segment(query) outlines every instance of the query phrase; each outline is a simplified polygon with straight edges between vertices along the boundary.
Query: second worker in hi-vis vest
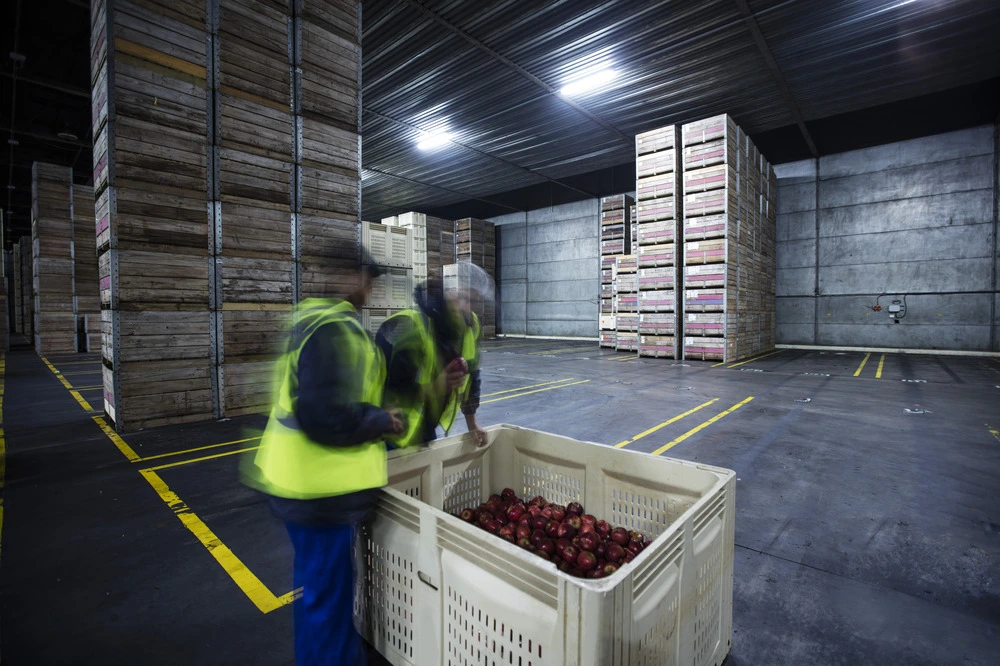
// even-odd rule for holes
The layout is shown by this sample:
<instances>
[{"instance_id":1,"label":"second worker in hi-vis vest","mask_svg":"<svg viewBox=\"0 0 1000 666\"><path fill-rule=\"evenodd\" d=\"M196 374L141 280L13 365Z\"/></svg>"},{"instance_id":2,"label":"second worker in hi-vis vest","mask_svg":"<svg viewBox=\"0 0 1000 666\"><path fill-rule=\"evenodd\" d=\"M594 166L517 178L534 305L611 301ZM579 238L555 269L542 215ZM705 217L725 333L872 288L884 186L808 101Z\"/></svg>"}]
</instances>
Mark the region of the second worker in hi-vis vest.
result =
<instances>
[{"instance_id":1,"label":"second worker in hi-vis vest","mask_svg":"<svg viewBox=\"0 0 1000 666\"><path fill-rule=\"evenodd\" d=\"M387 369L385 403L400 409L404 417L405 429L402 434L386 437L389 444L401 447L426 444L436 438L436 430L439 425L447 435L461 410L464 415L468 429L479 446L488 444L488 435L478 423L476 416L481 392L480 369L481 323L474 311L480 304L493 299L493 282L482 269L469 263L459 262L456 275L443 282L434 277L418 287L415 294L416 306L396 314L386 320L378 331L376 341L386 359Z\"/></svg>"}]
</instances>

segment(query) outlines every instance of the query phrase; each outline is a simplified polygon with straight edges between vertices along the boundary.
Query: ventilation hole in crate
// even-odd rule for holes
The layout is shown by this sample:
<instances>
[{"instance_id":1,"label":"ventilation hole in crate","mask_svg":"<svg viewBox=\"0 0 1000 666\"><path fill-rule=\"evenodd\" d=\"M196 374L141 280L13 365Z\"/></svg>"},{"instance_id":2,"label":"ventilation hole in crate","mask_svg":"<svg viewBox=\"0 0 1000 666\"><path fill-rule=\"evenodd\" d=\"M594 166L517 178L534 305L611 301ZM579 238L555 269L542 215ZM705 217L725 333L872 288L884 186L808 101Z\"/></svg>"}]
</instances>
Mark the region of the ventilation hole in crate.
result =
<instances>
[{"instance_id":1,"label":"ventilation hole in crate","mask_svg":"<svg viewBox=\"0 0 1000 666\"><path fill-rule=\"evenodd\" d=\"M457 513L468 507L476 508L482 501L482 491L481 468L477 466L467 468L459 472L444 475L443 490L443 511L450 513Z\"/></svg>"},{"instance_id":2,"label":"ventilation hole in crate","mask_svg":"<svg viewBox=\"0 0 1000 666\"><path fill-rule=\"evenodd\" d=\"M419 475L414 477L403 480L391 486L394 489L408 496L418 500L421 500L421 480Z\"/></svg>"},{"instance_id":3,"label":"ventilation hole in crate","mask_svg":"<svg viewBox=\"0 0 1000 666\"><path fill-rule=\"evenodd\" d=\"M717 549L698 568L696 574L695 633L695 663L705 663L713 654L719 642L720 618L719 608L722 583L722 549Z\"/></svg>"},{"instance_id":4,"label":"ventilation hole in crate","mask_svg":"<svg viewBox=\"0 0 1000 666\"><path fill-rule=\"evenodd\" d=\"M446 590L445 629L447 665L452 666L498 666L505 664L524 666L534 666L542 663L543 654L541 644L478 607L453 587L448 586Z\"/></svg>"},{"instance_id":5,"label":"ventilation hole in crate","mask_svg":"<svg viewBox=\"0 0 1000 666\"><path fill-rule=\"evenodd\" d=\"M638 530L650 538L654 538L664 532L683 511L676 501L638 495L631 491L620 488L612 488L610 496L610 510L608 520L614 525L620 525L630 529Z\"/></svg>"},{"instance_id":6,"label":"ventilation hole in crate","mask_svg":"<svg viewBox=\"0 0 1000 666\"><path fill-rule=\"evenodd\" d=\"M676 664L676 636L678 601L676 595L671 604L660 612L660 620L638 641L638 657L633 663L637 666L672 666Z\"/></svg>"},{"instance_id":7,"label":"ventilation hole in crate","mask_svg":"<svg viewBox=\"0 0 1000 666\"><path fill-rule=\"evenodd\" d=\"M582 481L577 478L545 468L526 464L523 468L523 497L531 498L540 495L545 497L547 501L564 505L574 501L581 502L583 494Z\"/></svg>"},{"instance_id":8,"label":"ventilation hole in crate","mask_svg":"<svg viewBox=\"0 0 1000 666\"><path fill-rule=\"evenodd\" d=\"M364 573L365 598L367 603L366 624L371 631L401 654L409 658L413 657L414 599L414 566L412 562L380 546L370 539L366 539L367 545L366 569Z\"/></svg>"}]
</instances>

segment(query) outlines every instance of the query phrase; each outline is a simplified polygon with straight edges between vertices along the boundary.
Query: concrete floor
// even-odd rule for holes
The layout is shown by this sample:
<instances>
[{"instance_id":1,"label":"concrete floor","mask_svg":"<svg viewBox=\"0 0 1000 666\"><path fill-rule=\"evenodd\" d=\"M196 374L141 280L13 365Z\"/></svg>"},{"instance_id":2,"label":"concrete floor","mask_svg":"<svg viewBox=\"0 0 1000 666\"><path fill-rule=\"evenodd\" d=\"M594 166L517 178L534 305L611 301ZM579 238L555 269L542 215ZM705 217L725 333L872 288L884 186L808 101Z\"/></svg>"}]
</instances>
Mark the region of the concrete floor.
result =
<instances>
[{"instance_id":1,"label":"concrete floor","mask_svg":"<svg viewBox=\"0 0 1000 666\"><path fill-rule=\"evenodd\" d=\"M588 343L512 339L487 345L481 422L517 424L596 442L615 444L714 399L718 400L627 446L646 453L670 446L663 454L732 468L738 475L733 644L727 664L1000 664L1000 363L997 359L872 354L861 367L866 354L786 350L746 363L727 366L626 357ZM251 418L138 432L116 446L53 372L30 350L14 351L7 354L2 426L6 435L6 472L0 576L2 655L8 663L291 664L291 609L281 601L291 590L291 550L281 525L272 519L260 498L237 482L238 451L258 444L249 438L264 421ZM58 355L48 359L88 405L100 406L100 383L98 356ZM141 459L131 463L121 452L130 448ZM739 408L700 426L743 401Z\"/></svg>"}]
</instances>

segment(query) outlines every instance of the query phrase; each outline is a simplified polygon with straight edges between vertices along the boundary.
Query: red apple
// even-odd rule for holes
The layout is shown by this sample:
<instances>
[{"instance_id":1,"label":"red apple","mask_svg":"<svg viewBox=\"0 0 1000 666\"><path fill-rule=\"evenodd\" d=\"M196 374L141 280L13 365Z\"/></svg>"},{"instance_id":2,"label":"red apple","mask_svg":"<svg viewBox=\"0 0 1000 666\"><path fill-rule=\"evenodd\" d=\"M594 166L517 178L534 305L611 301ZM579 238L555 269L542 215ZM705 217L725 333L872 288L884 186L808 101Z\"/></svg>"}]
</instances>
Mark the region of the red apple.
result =
<instances>
[{"instance_id":1,"label":"red apple","mask_svg":"<svg viewBox=\"0 0 1000 666\"><path fill-rule=\"evenodd\" d=\"M567 539L557 539L555 542L555 553L560 556L564 553L563 552L567 546L571 545Z\"/></svg>"},{"instance_id":2,"label":"red apple","mask_svg":"<svg viewBox=\"0 0 1000 666\"><path fill-rule=\"evenodd\" d=\"M551 507L547 506L543 508L542 509L541 515L549 519L553 518L552 517L552 512Z\"/></svg>"},{"instance_id":3,"label":"red apple","mask_svg":"<svg viewBox=\"0 0 1000 666\"><path fill-rule=\"evenodd\" d=\"M535 550L529 538L518 538L517 545L525 549L530 551Z\"/></svg>"},{"instance_id":4,"label":"red apple","mask_svg":"<svg viewBox=\"0 0 1000 666\"><path fill-rule=\"evenodd\" d=\"M618 565L614 563L608 563L603 566L603 571L606 576L610 576L614 574L618 569Z\"/></svg>"},{"instance_id":5,"label":"red apple","mask_svg":"<svg viewBox=\"0 0 1000 666\"><path fill-rule=\"evenodd\" d=\"M624 547L628 544L630 540L628 532L624 528L616 527L610 532L610 538L616 543Z\"/></svg>"},{"instance_id":6,"label":"red apple","mask_svg":"<svg viewBox=\"0 0 1000 666\"><path fill-rule=\"evenodd\" d=\"M558 522L562 522L565 517L566 513L565 507L558 505L549 505L549 508L551 508L552 514L552 519Z\"/></svg>"},{"instance_id":7,"label":"red apple","mask_svg":"<svg viewBox=\"0 0 1000 666\"><path fill-rule=\"evenodd\" d=\"M612 543L606 546L606 556L609 561L613 563L620 562L625 556L625 549L620 545L616 543Z\"/></svg>"},{"instance_id":8,"label":"red apple","mask_svg":"<svg viewBox=\"0 0 1000 666\"><path fill-rule=\"evenodd\" d=\"M579 516L583 514L583 508L581 504L577 502L571 502L567 505L566 510L567 514L573 514Z\"/></svg>"},{"instance_id":9,"label":"red apple","mask_svg":"<svg viewBox=\"0 0 1000 666\"><path fill-rule=\"evenodd\" d=\"M552 556L547 553L537 550L533 553L537 556L545 560L551 560Z\"/></svg>"},{"instance_id":10,"label":"red apple","mask_svg":"<svg viewBox=\"0 0 1000 666\"><path fill-rule=\"evenodd\" d=\"M528 512L532 518L541 515L541 509L536 505L528 505Z\"/></svg>"},{"instance_id":11,"label":"red apple","mask_svg":"<svg viewBox=\"0 0 1000 666\"><path fill-rule=\"evenodd\" d=\"M636 555L640 554L643 549L641 542L631 541L626 548L627 551L631 552Z\"/></svg>"},{"instance_id":12,"label":"red apple","mask_svg":"<svg viewBox=\"0 0 1000 666\"><path fill-rule=\"evenodd\" d=\"M541 515L532 518L531 525L534 529L544 529L548 521L548 519Z\"/></svg>"},{"instance_id":13,"label":"red apple","mask_svg":"<svg viewBox=\"0 0 1000 666\"><path fill-rule=\"evenodd\" d=\"M629 531L630 541L637 541L641 543L645 540L641 532L634 530Z\"/></svg>"},{"instance_id":14,"label":"red apple","mask_svg":"<svg viewBox=\"0 0 1000 666\"><path fill-rule=\"evenodd\" d=\"M596 517L590 514L585 514L581 516L582 523L585 524L594 525L597 521Z\"/></svg>"},{"instance_id":15,"label":"red apple","mask_svg":"<svg viewBox=\"0 0 1000 666\"><path fill-rule=\"evenodd\" d=\"M518 521L524 514L523 508L519 505L513 505L506 511L507 518L512 521Z\"/></svg>"},{"instance_id":16,"label":"red apple","mask_svg":"<svg viewBox=\"0 0 1000 666\"><path fill-rule=\"evenodd\" d=\"M571 540L575 537L576 533L576 529L566 521L558 526L556 535L558 538Z\"/></svg>"},{"instance_id":17,"label":"red apple","mask_svg":"<svg viewBox=\"0 0 1000 666\"><path fill-rule=\"evenodd\" d=\"M468 522L473 522L475 519L474 510L467 508L462 510L459 516L463 521Z\"/></svg>"},{"instance_id":18,"label":"red apple","mask_svg":"<svg viewBox=\"0 0 1000 666\"><path fill-rule=\"evenodd\" d=\"M529 538L533 546L537 547L537 543L542 539L547 538L543 530L535 529L531 534Z\"/></svg>"},{"instance_id":19,"label":"red apple","mask_svg":"<svg viewBox=\"0 0 1000 666\"><path fill-rule=\"evenodd\" d=\"M501 528L501 525L495 519L491 519L486 523L485 527L490 533L497 534Z\"/></svg>"},{"instance_id":20,"label":"red apple","mask_svg":"<svg viewBox=\"0 0 1000 666\"><path fill-rule=\"evenodd\" d=\"M634 559L635 558L635 554L630 551L626 550L625 552L624 561L626 563L631 563Z\"/></svg>"},{"instance_id":21,"label":"red apple","mask_svg":"<svg viewBox=\"0 0 1000 666\"><path fill-rule=\"evenodd\" d=\"M575 563L579 554L579 550L573 545L567 545L563 551L562 556L565 561L569 563Z\"/></svg>"},{"instance_id":22,"label":"red apple","mask_svg":"<svg viewBox=\"0 0 1000 666\"><path fill-rule=\"evenodd\" d=\"M580 532L581 534L588 533L592 533L597 534L593 524L585 523L581 525Z\"/></svg>"},{"instance_id":23,"label":"red apple","mask_svg":"<svg viewBox=\"0 0 1000 666\"><path fill-rule=\"evenodd\" d=\"M577 556L576 563L579 568L584 571L588 571L596 567L597 563L596 557L592 552L582 551Z\"/></svg>"},{"instance_id":24,"label":"red apple","mask_svg":"<svg viewBox=\"0 0 1000 666\"><path fill-rule=\"evenodd\" d=\"M545 507L548 504L544 497L540 496L537 496L532 499L530 503L541 508Z\"/></svg>"},{"instance_id":25,"label":"red apple","mask_svg":"<svg viewBox=\"0 0 1000 666\"><path fill-rule=\"evenodd\" d=\"M600 567L596 567L586 572L586 578L591 579L596 579L603 578L605 574Z\"/></svg>"},{"instance_id":26,"label":"red apple","mask_svg":"<svg viewBox=\"0 0 1000 666\"><path fill-rule=\"evenodd\" d=\"M545 553L550 555L555 552L555 544L552 540L548 538L544 538L539 541L536 545L537 551Z\"/></svg>"},{"instance_id":27,"label":"red apple","mask_svg":"<svg viewBox=\"0 0 1000 666\"><path fill-rule=\"evenodd\" d=\"M493 519L492 514L484 510L478 517L478 523L484 526L489 521Z\"/></svg>"},{"instance_id":28,"label":"red apple","mask_svg":"<svg viewBox=\"0 0 1000 666\"><path fill-rule=\"evenodd\" d=\"M530 515L523 515L518 521L518 525L530 526L532 518Z\"/></svg>"},{"instance_id":29,"label":"red apple","mask_svg":"<svg viewBox=\"0 0 1000 666\"><path fill-rule=\"evenodd\" d=\"M595 551L600 542L596 533L584 533L580 535L579 546L583 551L591 552Z\"/></svg>"},{"instance_id":30,"label":"red apple","mask_svg":"<svg viewBox=\"0 0 1000 666\"><path fill-rule=\"evenodd\" d=\"M505 512L501 511L495 515L494 519L502 525L508 524L509 520Z\"/></svg>"},{"instance_id":31,"label":"red apple","mask_svg":"<svg viewBox=\"0 0 1000 666\"><path fill-rule=\"evenodd\" d=\"M595 529L603 538L607 538L611 531L611 525L604 520L600 520L595 523Z\"/></svg>"},{"instance_id":32,"label":"red apple","mask_svg":"<svg viewBox=\"0 0 1000 666\"><path fill-rule=\"evenodd\" d=\"M504 488L501 493L501 498L505 500L511 501L516 499L517 497L516 493L513 489L509 488Z\"/></svg>"},{"instance_id":33,"label":"red apple","mask_svg":"<svg viewBox=\"0 0 1000 666\"><path fill-rule=\"evenodd\" d=\"M515 532L518 539L526 539L530 537L532 531L530 527L527 525L520 524L522 525L518 525Z\"/></svg>"},{"instance_id":34,"label":"red apple","mask_svg":"<svg viewBox=\"0 0 1000 666\"><path fill-rule=\"evenodd\" d=\"M493 494L489 496L488 501L494 501L498 502L502 501L502 499L501 495L497 494Z\"/></svg>"},{"instance_id":35,"label":"red apple","mask_svg":"<svg viewBox=\"0 0 1000 666\"><path fill-rule=\"evenodd\" d=\"M571 539L571 544L579 549L580 545L580 540L579 535L575 536Z\"/></svg>"},{"instance_id":36,"label":"red apple","mask_svg":"<svg viewBox=\"0 0 1000 666\"><path fill-rule=\"evenodd\" d=\"M560 560L557 565L557 568L561 571L565 573L569 573L571 571L571 567L570 563L564 560Z\"/></svg>"},{"instance_id":37,"label":"red apple","mask_svg":"<svg viewBox=\"0 0 1000 666\"><path fill-rule=\"evenodd\" d=\"M568 524L578 531L582 528L582 521L580 517L576 515L570 515L564 520L564 524Z\"/></svg>"},{"instance_id":38,"label":"red apple","mask_svg":"<svg viewBox=\"0 0 1000 666\"><path fill-rule=\"evenodd\" d=\"M516 539L516 528L513 524L508 524L501 527L499 534L502 537L509 535L513 537L512 541Z\"/></svg>"},{"instance_id":39,"label":"red apple","mask_svg":"<svg viewBox=\"0 0 1000 666\"><path fill-rule=\"evenodd\" d=\"M546 523L545 530L547 537L557 537L558 527L559 529L560 524L554 520L550 520Z\"/></svg>"},{"instance_id":40,"label":"red apple","mask_svg":"<svg viewBox=\"0 0 1000 666\"><path fill-rule=\"evenodd\" d=\"M606 554L607 546L604 542L600 542L594 551L598 558L602 559L606 558Z\"/></svg>"}]
</instances>

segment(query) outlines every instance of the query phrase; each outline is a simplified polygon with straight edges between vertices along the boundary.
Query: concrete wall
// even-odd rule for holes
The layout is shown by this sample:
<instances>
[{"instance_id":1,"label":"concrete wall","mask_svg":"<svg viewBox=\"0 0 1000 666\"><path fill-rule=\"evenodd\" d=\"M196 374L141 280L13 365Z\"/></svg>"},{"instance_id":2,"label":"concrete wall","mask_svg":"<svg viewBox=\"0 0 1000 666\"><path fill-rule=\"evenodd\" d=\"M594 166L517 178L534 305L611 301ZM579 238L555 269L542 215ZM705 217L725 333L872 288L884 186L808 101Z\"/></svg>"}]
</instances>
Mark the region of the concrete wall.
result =
<instances>
[{"instance_id":1,"label":"concrete wall","mask_svg":"<svg viewBox=\"0 0 1000 666\"><path fill-rule=\"evenodd\" d=\"M994 126L986 126L778 166L777 343L976 350L997 350L999 298L997 291L998 258L995 240L998 182ZM888 318L887 305L906 294L907 315L898 325ZM884 292L882 313L871 312L877 294Z\"/></svg>"},{"instance_id":2,"label":"concrete wall","mask_svg":"<svg viewBox=\"0 0 1000 666\"><path fill-rule=\"evenodd\" d=\"M500 299L499 308L499 332L510 335L566 336L596 338L598 325L599 275L599 200L593 199L522 213L516 213L490 219L498 226Z\"/></svg>"}]
</instances>

